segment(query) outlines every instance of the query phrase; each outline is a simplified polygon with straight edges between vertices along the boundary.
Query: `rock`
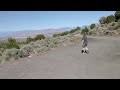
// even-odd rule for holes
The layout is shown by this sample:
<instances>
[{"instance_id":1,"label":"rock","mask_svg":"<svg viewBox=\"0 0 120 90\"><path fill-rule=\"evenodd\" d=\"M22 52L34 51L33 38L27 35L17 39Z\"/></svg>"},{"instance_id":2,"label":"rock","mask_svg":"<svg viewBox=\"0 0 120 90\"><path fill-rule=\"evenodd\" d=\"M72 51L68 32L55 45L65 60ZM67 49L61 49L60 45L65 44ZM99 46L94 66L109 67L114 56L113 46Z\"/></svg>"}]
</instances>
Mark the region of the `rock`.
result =
<instances>
[{"instance_id":1,"label":"rock","mask_svg":"<svg viewBox=\"0 0 120 90\"><path fill-rule=\"evenodd\" d=\"M31 54L29 57L28 55L28 58L32 58Z\"/></svg>"}]
</instances>

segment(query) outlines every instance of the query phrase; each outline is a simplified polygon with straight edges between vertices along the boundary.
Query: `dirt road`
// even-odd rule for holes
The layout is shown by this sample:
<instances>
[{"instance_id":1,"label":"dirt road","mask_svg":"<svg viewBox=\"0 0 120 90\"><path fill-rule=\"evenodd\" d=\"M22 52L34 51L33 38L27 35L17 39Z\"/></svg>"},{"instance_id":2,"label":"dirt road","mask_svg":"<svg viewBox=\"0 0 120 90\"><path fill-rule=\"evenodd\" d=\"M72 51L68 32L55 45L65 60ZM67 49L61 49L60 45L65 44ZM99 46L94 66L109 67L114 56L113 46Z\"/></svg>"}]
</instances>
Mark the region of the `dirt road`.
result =
<instances>
[{"instance_id":1,"label":"dirt road","mask_svg":"<svg viewBox=\"0 0 120 90\"><path fill-rule=\"evenodd\" d=\"M88 47L90 51L90 53L88 54L82 54L81 51L81 44L73 45L68 47L58 48L55 50L51 51L48 53L41 56L35 56L31 58L23 59L3 64L0 65L0 79L105 79L120 79L120 39L89 39L89 43Z\"/></svg>"}]
</instances>

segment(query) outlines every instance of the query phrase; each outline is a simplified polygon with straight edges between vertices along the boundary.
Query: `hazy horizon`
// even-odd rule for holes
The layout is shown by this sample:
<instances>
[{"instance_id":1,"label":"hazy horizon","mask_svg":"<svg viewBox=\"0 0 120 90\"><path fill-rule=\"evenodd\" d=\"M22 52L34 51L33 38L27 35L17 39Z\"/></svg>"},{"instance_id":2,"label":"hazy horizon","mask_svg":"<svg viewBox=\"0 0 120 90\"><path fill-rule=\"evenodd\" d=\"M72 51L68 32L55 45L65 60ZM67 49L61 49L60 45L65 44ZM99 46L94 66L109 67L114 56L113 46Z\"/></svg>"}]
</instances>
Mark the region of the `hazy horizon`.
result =
<instances>
[{"instance_id":1,"label":"hazy horizon","mask_svg":"<svg viewBox=\"0 0 120 90\"><path fill-rule=\"evenodd\" d=\"M0 32L16 31L27 30L37 30L53 28L57 29L55 28L70 27L74 27L78 26L80 27L85 25L89 25L93 23L99 23L99 21L100 17L105 16L112 15L116 12L114 11L0 11Z\"/></svg>"}]
</instances>

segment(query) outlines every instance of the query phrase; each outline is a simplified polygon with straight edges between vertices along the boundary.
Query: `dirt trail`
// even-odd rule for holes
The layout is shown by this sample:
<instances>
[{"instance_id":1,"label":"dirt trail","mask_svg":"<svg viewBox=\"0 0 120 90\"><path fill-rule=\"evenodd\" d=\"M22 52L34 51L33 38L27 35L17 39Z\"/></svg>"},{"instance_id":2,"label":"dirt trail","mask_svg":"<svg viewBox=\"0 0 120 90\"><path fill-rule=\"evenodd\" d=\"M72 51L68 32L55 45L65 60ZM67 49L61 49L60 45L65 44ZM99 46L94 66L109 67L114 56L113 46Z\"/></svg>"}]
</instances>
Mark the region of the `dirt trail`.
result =
<instances>
[{"instance_id":1,"label":"dirt trail","mask_svg":"<svg viewBox=\"0 0 120 90\"><path fill-rule=\"evenodd\" d=\"M82 54L81 51L81 44L79 44L67 47L59 48L44 55L40 56L35 56L30 59L23 59L3 64L0 65L0 78L3 79L99 79L101 78L120 79L120 39L100 39L96 38L98 39L89 39L89 43L88 47L90 51L90 54Z\"/></svg>"}]
</instances>

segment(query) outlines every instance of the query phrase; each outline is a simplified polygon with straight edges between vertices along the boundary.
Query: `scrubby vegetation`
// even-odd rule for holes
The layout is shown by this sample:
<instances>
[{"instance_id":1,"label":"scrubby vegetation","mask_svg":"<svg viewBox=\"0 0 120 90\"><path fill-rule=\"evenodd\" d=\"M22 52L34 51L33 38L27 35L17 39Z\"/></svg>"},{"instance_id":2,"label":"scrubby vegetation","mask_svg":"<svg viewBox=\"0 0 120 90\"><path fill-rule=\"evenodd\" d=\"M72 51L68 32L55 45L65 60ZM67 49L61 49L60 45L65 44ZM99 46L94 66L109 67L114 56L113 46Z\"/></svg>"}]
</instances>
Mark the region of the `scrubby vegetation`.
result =
<instances>
[{"instance_id":1,"label":"scrubby vegetation","mask_svg":"<svg viewBox=\"0 0 120 90\"><path fill-rule=\"evenodd\" d=\"M102 24L105 24L106 22L106 17L101 17L99 21L101 25Z\"/></svg>"},{"instance_id":2,"label":"scrubby vegetation","mask_svg":"<svg viewBox=\"0 0 120 90\"><path fill-rule=\"evenodd\" d=\"M30 55L36 53L34 54L38 53L42 53L52 49L53 48L60 46L64 46L79 42L80 41L80 37L77 37L73 35L70 35L70 31L68 31L58 34L54 34L53 37L46 37L43 35L37 35L36 37L32 38L30 37L26 38L26 41L18 42L17 43L16 39L12 38L8 38L7 42L5 43L1 43L0 52L0 62L4 62L12 60L16 60L20 58L24 58L29 56ZM81 29L77 27L74 31L73 33L79 30L78 29L80 30ZM57 36L54 35L59 35L59 37Z\"/></svg>"},{"instance_id":3,"label":"scrubby vegetation","mask_svg":"<svg viewBox=\"0 0 120 90\"><path fill-rule=\"evenodd\" d=\"M5 48L8 49L14 48L19 49L20 48L16 40L17 39L9 38L8 37L8 41L5 45Z\"/></svg>"},{"instance_id":4,"label":"scrubby vegetation","mask_svg":"<svg viewBox=\"0 0 120 90\"><path fill-rule=\"evenodd\" d=\"M106 18L106 23L110 23L115 21L115 16L113 15L111 15Z\"/></svg>"},{"instance_id":5,"label":"scrubby vegetation","mask_svg":"<svg viewBox=\"0 0 120 90\"><path fill-rule=\"evenodd\" d=\"M45 39L45 37L42 33L41 35L37 35L35 38L35 41L43 39Z\"/></svg>"},{"instance_id":6,"label":"scrubby vegetation","mask_svg":"<svg viewBox=\"0 0 120 90\"><path fill-rule=\"evenodd\" d=\"M96 25L95 24L91 24L90 26L90 30L91 29L95 28Z\"/></svg>"},{"instance_id":7,"label":"scrubby vegetation","mask_svg":"<svg viewBox=\"0 0 120 90\"><path fill-rule=\"evenodd\" d=\"M89 30L86 26L84 29L83 28L81 34L85 33L88 34Z\"/></svg>"},{"instance_id":8,"label":"scrubby vegetation","mask_svg":"<svg viewBox=\"0 0 120 90\"><path fill-rule=\"evenodd\" d=\"M36 40L35 39L30 37L28 37L26 41L27 44L32 42Z\"/></svg>"},{"instance_id":9,"label":"scrubby vegetation","mask_svg":"<svg viewBox=\"0 0 120 90\"><path fill-rule=\"evenodd\" d=\"M120 19L120 11L116 11L115 14L115 21L119 21Z\"/></svg>"},{"instance_id":10,"label":"scrubby vegetation","mask_svg":"<svg viewBox=\"0 0 120 90\"><path fill-rule=\"evenodd\" d=\"M61 33L61 37L62 36L69 34L69 31L64 31L66 32Z\"/></svg>"},{"instance_id":11,"label":"scrubby vegetation","mask_svg":"<svg viewBox=\"0 0 120 90\"><path fill-rule=\"evenodd\" d=\"M19 42L16 39L12 38L7 38L9 39L5 42L0 43L0 62L3 62L11 60L18 60L16 59L27 57L32 54L41 53L45 52L52 49L53 48L60 46L64 46L80 42L81 40L81 38L74 35L76 34L80 34L87 33L89 35L94 35L100 36L104 35L115 36L120 36L120 11L116 11L114 15L110 15L106 17L101 17L99 21L100 22L99 26L95 25L96 24L91 24L90 27L86 27L81 30L81 28L80 27L76 27L76 28L69 31L66 31L61 33L57 33L55 34L51 37L46 37L42 34L37 36L33 38L34 37L27 37L25 41Z\"/></svg>"},{"instance_id":12,"label":"scrubby vegetation","mask_svg":"<svg viewBox=\"0 0 120 90\"><path fill-rule=\"evenodd\" d=\"M77 29L73 29L69 32L72 33L73 33L77 31L80 31L82 29L79 27L75 28Z\"/></svg>"},{"instance_id":13,"label":"scrubby vegetation","mask_svg":"<svg viewBox=\"0 0 120 90\"><path fill-rule=\"evenodd\" d=\"M78 32L76 31L80 31L80 27L78 27L69 31L61 32L63 33L54 34L53 37L56 37L68 35L68 34Z\"/></svg>"},{"instance_id":14,"label":"scrubby vegetation","mask_svg":"<svg viewBox=\"0 0 120 90\"><path fill-rule=\"evenodd\" d=\"M61 34L54 34L53 37L57 37L62 35Z\"/></svg>"},{"instance_id":15,"label":"scrubby vegetation","mask_svg":"<svg viewBox=\"0 0 120 90\"><path fill-rule=\"evenodd\" d=\"M120 34L120 30L119 32L120 28L120 21L119 23L120 19L120 11L116 11L114 15L110 15L105 17L104 16L100 18L99 23L100 21L100 25L95 27L96 28L91 28L91 25L90 28L92 30L89 30L89 35L97 35L101 36L105 35L114 36L119 36Z\"/></svg>"}]
</instances>

